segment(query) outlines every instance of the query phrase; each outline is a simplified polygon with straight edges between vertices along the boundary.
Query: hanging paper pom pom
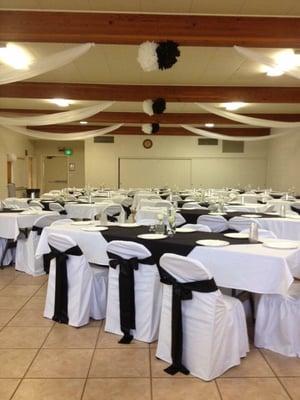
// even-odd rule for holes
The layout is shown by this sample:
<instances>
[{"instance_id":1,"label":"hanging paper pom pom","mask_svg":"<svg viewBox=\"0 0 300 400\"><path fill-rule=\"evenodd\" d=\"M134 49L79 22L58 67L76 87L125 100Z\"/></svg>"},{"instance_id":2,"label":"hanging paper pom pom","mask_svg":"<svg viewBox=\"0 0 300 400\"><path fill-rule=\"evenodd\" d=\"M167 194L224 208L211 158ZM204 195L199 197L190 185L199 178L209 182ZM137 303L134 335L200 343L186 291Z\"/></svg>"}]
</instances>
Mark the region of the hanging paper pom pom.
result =
<instances>
[{"instance_id":1,"label":"hanging paper pom pom","mask_svg":"<svg viewBox=\"0 0 300 400\"><path fill-rule=\"evenodd\" d=\"M142 127L142 131L147 134L157 133L158 132L160 127L158 123L153 123L151 124L143 124Z\"/></svg>"},{"instance_id":2,"label":"hanging paper pom pom","mask_svg":"<svg viewBox=\"0 0 300 400\"><path fill-rule=\"evenodd\" d=\"M144 113L149 114L147 115L152 116L154 114L153 109L153 101L151 100L145 100L143 103L143 109Z\"/></svg>"},{"instance_id":3,"label":"hanging paper pom pom","mask_svg":"<svg viewBox=\"0 0 300 400\"><path fill-rule=\"evenodd\" d=\"M156 50L158 46L158 44L154 42L146 41L139 46L137 61L138 61L144 71L150 72L151 71L158 70L159 66L158 67L158 62Z\"/></svg>"},{"instance_id":4,"label":"hanging paper pom pom","mask_svg":"<svg viewBox=\"0 0 300 400\"><path fill-rule=\"evenodd\" d=\"M159 98L155 100L154 99L152 107L154 114L161 114L165 111L166 107L166 103L165 99L161 98Z\"/></svg>"},{"instance_id":5,"label":"hanging paper pom pom","mask_svg":"<svg viewBox=\"0 0 300 400\"><path fill-rule=\"evenodd\" d=\"M160 127L158 123L152 123L152 133L157 133L159 131Z\"/></svg>"},{"instance_id":6,"label":"hanging paper pom pom","mask_svg":"<svg viewBox=\"0 0 300 400\"><path fill-rule=\"evenodd\" d=\"M166 41L164 42L159 42L159 44L156 50L157 55L158 59L159 69L163 70L164 69L168 69L172 67L177 61L177 57L181 56L180 55L180 52L178 48L178 44L172 41Z\"/></svg>"},{"instance_id":7,"label":"hanging paper pom pom","mask_svg":"<svg viewBox=\"0 0 300 400\"><path fill-rule=\"evenodd\" d=\"M143 124L142 127L142 131L147 134L152 134L152 124Z\"/></svg>"}]
</instances>

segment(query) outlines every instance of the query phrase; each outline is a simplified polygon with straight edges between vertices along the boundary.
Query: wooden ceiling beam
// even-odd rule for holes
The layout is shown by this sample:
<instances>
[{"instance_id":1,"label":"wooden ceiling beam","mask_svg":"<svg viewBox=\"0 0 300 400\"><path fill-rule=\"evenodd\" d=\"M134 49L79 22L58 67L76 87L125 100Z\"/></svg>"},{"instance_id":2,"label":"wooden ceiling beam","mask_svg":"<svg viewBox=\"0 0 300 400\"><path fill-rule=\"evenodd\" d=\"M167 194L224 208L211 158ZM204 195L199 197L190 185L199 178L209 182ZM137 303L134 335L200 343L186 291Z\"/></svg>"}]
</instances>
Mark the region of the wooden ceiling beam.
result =
<instances>
[{"instance_id":1,"label":"wooden ceiling beam","mask_svg":"<svg viewBox=\"0 0 300 400\"><path fill-rule=\"evenodd\" d=\"M157 122L163 124L203 124L207 123L241 125L237 122L212 114L206 113L165 113L158 115L149 116L141 112L100 112L91 117L86 119L88 122L95 123L120 123L133 124ZM255 118L261 118L280 121L293 122L300 121L300 114L259 114L244 114L247 116ZM15 109L0 109L0 114L4 115L8 113L11 115L15 114L22 115L39 115L56 113L56 110L51 110Z\"/></svg>"},{"instance_id":2,"label":"wooden ceiling beam","mask_svg":"<svg viewBox=\"0 0 300 400\"><path fill-rule=\"evenodd\" d=\"M221 86L173 86L151 85L133 85L99 84L59 83L19 82L0 86L0 97L17 98L47 99L56 98L63 98L75 100L92 100L99 101L103 100L124 101L142 101L146 99L154 99L160 97L165 98L167 102L210 102L217 103L237 101L242 101L250 103L300 103L300 87L255 87Z\"/></svg>"},{"instance_id":3,"label":"wooden ceiling beam","mask_svg":"<svg viewBox=\"0 0 300 400\"><path fill-rule=\"evenodd\" d=\"M146 14L74 12L58 11L24 11L2 10L0 14L0 41L76 43L91 42L105 44L139 44L144 41L149 40L159 41L167 39L177 41L180 45L191 46L231 46L236 45L254 47L295 48L300 47L300 19L295 17L288 18L276 17L219 16L187 15L168 15Z\"/></svg>"},{"instance_id":4,"label":"wooden ceiling beam","mask_svg":"<svg viewBox=\"0 0 300 400\"><path fill-rule=\"evenodd\" d=\"M216 131L218 133L225 134L231 136L261 136L270 134L270 129L266 128L218 128L216 129L205 129L212 132ZM90 126L58 125L50 125L52 126L34 127L29 128L35 130L56 133L65 133L80 132L84 132L89 130L100 129L104 127L103 125L99 126ZM160 131L154 135L169 136L198 136L180 127L160 127ZM122 126L117 130L113 132L107 135L148 135L143 133L140 126Z\"/></svg>"}]
</instances>

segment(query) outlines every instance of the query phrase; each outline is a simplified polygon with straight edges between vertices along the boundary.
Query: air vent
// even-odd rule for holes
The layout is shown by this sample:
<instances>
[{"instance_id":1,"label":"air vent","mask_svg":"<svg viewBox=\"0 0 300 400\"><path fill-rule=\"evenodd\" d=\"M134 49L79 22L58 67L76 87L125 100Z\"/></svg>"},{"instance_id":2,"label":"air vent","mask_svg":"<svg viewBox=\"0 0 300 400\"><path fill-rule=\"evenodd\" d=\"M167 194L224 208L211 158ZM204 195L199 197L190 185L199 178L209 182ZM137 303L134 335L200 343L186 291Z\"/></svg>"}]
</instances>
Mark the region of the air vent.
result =
<instances>
[{"instance_id":1,"label":"air vent","mask_svg":"<svg viewBox=\"0 0 300 400\"><path fill-rule=\"evenodd\" d=\"M243 153L244 151L244 142L242 141L227 141L227 140L222 142L222 152L225 153Z\"/></svg>"},{"instance_id":2,"label":"air vent","mask_svg":"<svg viewBox=\"0 0 300 400\"><path fill-rule=\"evenodd\" d=\"M97 136L95 137L94 138L94 143L114 143L114 136Z\"/></svg>"},{"instance_id":3,"label":"air vent","mask_svg":"<svg viewBox=\"0 0 300 400\"><path fill-rule=\"evenodd\" d=\"M200 146L206 145L204 146L209 145L218 145L218 141L217 139L203 138L199 138L198 141L198 145L202 145Z\"/></svg>"}]
</instances>

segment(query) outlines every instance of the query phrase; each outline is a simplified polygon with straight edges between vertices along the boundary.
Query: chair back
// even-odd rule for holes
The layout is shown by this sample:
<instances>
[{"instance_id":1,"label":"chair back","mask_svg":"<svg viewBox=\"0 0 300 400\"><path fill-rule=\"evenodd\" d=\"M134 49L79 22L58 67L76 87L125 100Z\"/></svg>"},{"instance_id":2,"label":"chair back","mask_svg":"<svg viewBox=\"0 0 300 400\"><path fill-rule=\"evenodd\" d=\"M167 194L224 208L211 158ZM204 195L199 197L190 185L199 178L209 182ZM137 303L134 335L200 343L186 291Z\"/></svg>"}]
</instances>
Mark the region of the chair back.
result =
<instances>
[{"instance_id":1,"label":"chair back","mask_svg":"<svg viewBox=\"0 0 300 400\"><path fill-rule=\"evenodd\" d=\"M248 229L249 230L251 225L254 221L252 218L238 217L234 217L229 220L229 229L231 229L235 230L239 232L243 230ZM257 220L255 220L256 224L257 222L258 227L261 227L261 223Z\"/></svg>"},{"instance_id":2,"label":"chair back","mask_svg":"<svg viewBox=\"0 0 300 400\"><path fill-rule=\"evenodd\" d=\"M68 218L61 218L60 216L60 219L58 219L53 222L52 222L51 226L63 225L67 224L71 224L73 221L72 219Z\"/></svg>"},{"instance_id":3,"label":"chair back","mask_svg":"<svg viewBox=\"0 0 300 400\"><path fill-rule=\"evenodd\" d=\"M54 211L55 211L59 212L64 211L64 207L60 204L56 202L52 202L54 203L49 203L49 210Z\"/></svg>"},{"instance_id":4,"label":"chair back","mask_svg":"<svg viewBox=\"0 0 300 400\"><path fill-rule=\"evenodd\" d=\"M188 203L184 203L182 206L182 209L201 209L205 207L201 207L197 202L186 202Z\"/></svg>"},{"instance_id":5,"label":"chair back","mask_svg":"<svg viewBox=\"0 0 300 400\"><path fill-rule=\"evenodd\" d=\"M194 229L198 231L207 232L211 232L211 228L208 226L201 224L186 224L182 227L187 228L189 228Z\"/></svg>"},{"instance_id":6,"label":"chair back","mask_svg":"<svg viewBox=\"0 0 300 400\"><path fill-rule=\"evenodd\" d=\"M137 257L139 259L143 259L151 256L151 252L144 246L142 244L130 241L127 241L115 240L110 242L107 246L106 251L115 254L125 259L129 259L133 257Z\"/></svg>"},{"instance_id":7,"label":"chair back","mask_svg":"<svg viewBox=\"0 0 300 400\"><path fill-rule=\"evenodd\" d=\"M202 224L210 227L211 231L214 232L222 232L228 229L228 222L223 216L217 215L200 215L197 220L197 224Z\"/></svg>"}]
</instances>

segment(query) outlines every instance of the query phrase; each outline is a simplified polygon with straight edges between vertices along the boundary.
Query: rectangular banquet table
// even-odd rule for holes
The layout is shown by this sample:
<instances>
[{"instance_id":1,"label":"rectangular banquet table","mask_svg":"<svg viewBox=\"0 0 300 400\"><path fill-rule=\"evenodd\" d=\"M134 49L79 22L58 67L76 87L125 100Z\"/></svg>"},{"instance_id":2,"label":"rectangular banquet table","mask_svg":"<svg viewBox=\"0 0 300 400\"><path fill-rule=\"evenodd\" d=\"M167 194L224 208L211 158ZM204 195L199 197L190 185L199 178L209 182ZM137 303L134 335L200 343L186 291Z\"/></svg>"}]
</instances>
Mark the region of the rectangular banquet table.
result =
<instances>
[{"instance_id":1,"label":"rectangular banquet table","mask_svg":"<svg viewBox=\"0 0 300 400\"><path fill-rule=\"evenodd\" d=\"M293 280L293 276L300 279L300 248L289 250L283 250L267 248L260 244L248 244L247 239L234 240L230 239L231 243L236 243L228 246L211 248L197 245L195 241L203 238L230 240L221 234L201 232L187 233L177 233L173 236L160 240L148 240L136 238L139 233L148 233L148 227L137 227L131 228L108 225L108 230L101 232L92 232L83 230L77 225L68 225L49 227L44 227L35 256L39 257L50 252L47 240L49 233L54 232L67 235L74 239L90 262L102 265L108 265L108 259L106 253L107 242L114 240L130 240L137 241L145 245L152 253L157 263L160 255L169 252L189 256L202 262L206 268L212 272L218 285L222 287L240 289L260 293L286 293Z\"/></svg>"},{"instance_id":2,"label":"rectangular banquet table","mask_svg":"<svg viewBox=\"0 0 300 400\"><path fill-rule=\"evenodd\" d=\"M111 200L107 202L93 203L81 203L83 204L70 202L65 204L65 209L68 215L68 217L72 218L85 219L94 219L97 214L101 214L106 207L115 204Z\"/></svg>"},{"instance_id":3,"label":"rectangular banquet table","mask_svg":"<svg viewBox=\"0 0 300 400\"><path fill-rule=\"evenodd\" d=\"M56 215L58 212L44 211L38 211L33 213L25 212L0 212L0 238L16 240L20 232L20 229L31 228L34 224L37 219L44 215Z\"/></svg>"}]
</instances>

